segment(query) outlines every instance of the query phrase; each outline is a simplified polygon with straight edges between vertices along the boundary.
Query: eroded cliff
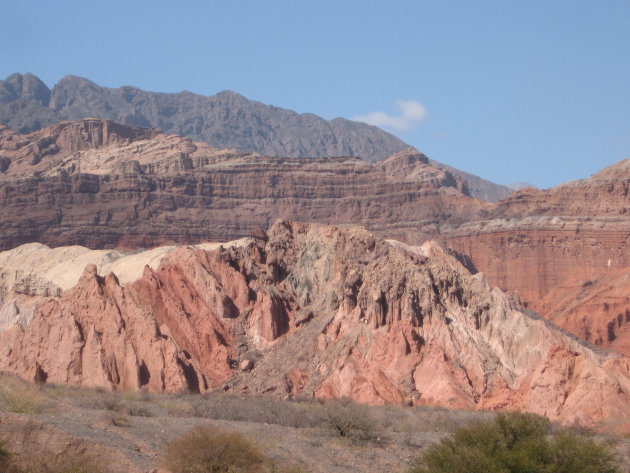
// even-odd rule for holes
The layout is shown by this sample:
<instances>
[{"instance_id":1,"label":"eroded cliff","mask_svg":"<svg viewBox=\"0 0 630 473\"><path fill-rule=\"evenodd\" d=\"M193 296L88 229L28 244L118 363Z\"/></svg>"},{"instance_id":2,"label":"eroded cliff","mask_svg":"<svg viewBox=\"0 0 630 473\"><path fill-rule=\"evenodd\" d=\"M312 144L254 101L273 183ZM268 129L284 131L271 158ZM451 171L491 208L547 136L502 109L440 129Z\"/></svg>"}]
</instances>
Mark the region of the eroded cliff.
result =
<instances>
[{"instance_id":1,"label":"eroded cliff","mask_svg":"<svg viewBox=\"0 0 630 473\"><path fill-rule=\"evenodd\" d=\"M476 268L484 273L492 283L519 296L527 306L588 341L629 354L625 312L630 308L624 293L626 275L630 266L630 222L627 217L630 206L628 191L630 184L630 160L625 160L607 168L587 179L575 181L547 190L525 189L517 192L497 204L483 219L448 229L443 236L446 244L470 256Z\"/></svg>"},{"instance_id":2,"label":"eroded cliff","mask_svg":"<svg viewBox=\"0 0 630 473\"><path fill-rule=\"evenodd\" d=\"M115 274L99 275L96 265L88 265L75 286L56 297L37 296L36 312L26 321L17 314L0 335L0 367L30 379L114 388L203 391L210 388L257 394L270 392L280 396L350 397L368 403L429 404L488 409L524 409L567 422L604 422L628 417L630 382L629 359L611 352L596 351L541 320L525 315L480 275L471 275L455 258L431 242L417 248L385 241L362 229L312 225L279 221L267 233L261 232L239 245L210 250L182 247L164 253L156 270L146 266L141 278L123 285Z\"/></svg>"}]
</instances>

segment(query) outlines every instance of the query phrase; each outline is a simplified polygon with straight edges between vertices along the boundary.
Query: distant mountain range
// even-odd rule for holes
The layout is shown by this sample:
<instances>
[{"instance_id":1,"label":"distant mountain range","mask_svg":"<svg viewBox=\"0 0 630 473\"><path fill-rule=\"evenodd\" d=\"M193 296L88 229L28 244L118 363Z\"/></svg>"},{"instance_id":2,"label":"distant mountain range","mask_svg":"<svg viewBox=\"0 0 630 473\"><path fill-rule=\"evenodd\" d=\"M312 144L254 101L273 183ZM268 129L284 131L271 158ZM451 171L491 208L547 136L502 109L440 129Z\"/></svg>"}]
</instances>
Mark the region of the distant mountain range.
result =
<instances>
[{"instance_id":1,"label":"distant mountain range","mask_svg":"<svg viewBox=\"0 0 630 473\"><path fill-rule=\"evenodd\" d=\"M371 162L376 162L409 146L398 138L374 126L339 118L328 121L313 114L299 114L293 111L252 101L234 92L225 91L212 96L204 96L185 91L177 93L148 92L131 86L116 88L102 87L87 79L74 76L65 76L51 89L33 74L16 74L0 82L0 121L19 133L33 132L62 120L78 120L89 117L106 118L125 124L158 129L170 134L175 134L206 142L217 148L234 148L247 152L254 152L267 156L296 157L355 156ZM432 165L447 169L467 182L471 195L485 200L496 201L511 193L512 189L491 182L437 162Z\"/></svg>"}]
</instances>

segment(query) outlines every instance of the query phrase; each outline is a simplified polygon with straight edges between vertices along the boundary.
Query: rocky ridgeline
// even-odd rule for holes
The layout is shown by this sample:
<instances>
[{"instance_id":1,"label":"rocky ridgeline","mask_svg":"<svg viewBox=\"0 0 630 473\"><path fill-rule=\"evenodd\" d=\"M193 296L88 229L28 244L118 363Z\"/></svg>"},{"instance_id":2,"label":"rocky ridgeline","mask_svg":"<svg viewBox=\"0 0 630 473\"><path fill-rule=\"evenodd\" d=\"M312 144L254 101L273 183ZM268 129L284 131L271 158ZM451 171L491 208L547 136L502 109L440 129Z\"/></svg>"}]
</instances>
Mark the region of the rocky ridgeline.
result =
<instances>
[{"instance_id":1,"label":"rocky ridgeline","mask_svg":"<svg viewBox=\"0 0 630 473\"><path fill-rule=\"evenodd\" d=\"M593 423L628 418L630 383L630 361L621 355L595 351L539 319L528 317L512 305L503 293L491 287L481 275L472 275L453 257L431 242L417 248L384 241L367 231L278 221L266 232L258 232L242 244L209 250L181 247L163 254L156 269L146 266L141 277L124 285L114 273L99 275L99 267L88 264L75 286L56 297L18 295L36 307L29 319L7 323L0 337L0 368L40 381L110 388L179 391L216 389L249 394L272 393L278 396L350 397L362 402L407 404L492 409L524 409L567 422ZM8 291L4 303L19 307L22 302L7 302L19 296Z\"/></svg>"}]
</instances>

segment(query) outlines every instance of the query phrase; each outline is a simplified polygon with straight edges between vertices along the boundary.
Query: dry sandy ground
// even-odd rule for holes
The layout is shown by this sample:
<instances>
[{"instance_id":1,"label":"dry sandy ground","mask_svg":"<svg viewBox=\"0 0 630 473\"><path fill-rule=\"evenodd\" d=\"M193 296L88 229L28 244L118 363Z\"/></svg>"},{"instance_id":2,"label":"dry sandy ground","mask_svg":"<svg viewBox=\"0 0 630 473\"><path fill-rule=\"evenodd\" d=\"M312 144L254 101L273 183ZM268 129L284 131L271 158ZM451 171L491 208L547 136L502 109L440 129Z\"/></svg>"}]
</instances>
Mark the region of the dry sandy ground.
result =
<instances>
[{"instance_id":1,"label":"dry sandy ground","mask_svg":"<svg viewBox=\"0 0 630 473\"><path fill-rule=\"evenodd\" d=\"M43 451L49 457L86 453L102 461L111 473L160 472L160 458L169 442L180 435L198 426L210 424L226 431L237 431L256 443L267 458L299 467L301 471L315 473L352 473L405 472L425 447L473 419L487 418L493 414L441 409L361 406L347 402L322 403L310 401L284 401L272 398L247 398L216 393L203 395L158 395L134 392L118 393L54 386L37 387L20 381L10 375L0 374L0 438L4 438L13 452L29 457ZM359 426L349 434L352 438L341 437L334 427L336 420L348 418L358 421ZM624 457L630 450L630 440L615 439L617 447ZM626 472L630 472L629 461L626 457Z\"/></svg>"}]
</instances>

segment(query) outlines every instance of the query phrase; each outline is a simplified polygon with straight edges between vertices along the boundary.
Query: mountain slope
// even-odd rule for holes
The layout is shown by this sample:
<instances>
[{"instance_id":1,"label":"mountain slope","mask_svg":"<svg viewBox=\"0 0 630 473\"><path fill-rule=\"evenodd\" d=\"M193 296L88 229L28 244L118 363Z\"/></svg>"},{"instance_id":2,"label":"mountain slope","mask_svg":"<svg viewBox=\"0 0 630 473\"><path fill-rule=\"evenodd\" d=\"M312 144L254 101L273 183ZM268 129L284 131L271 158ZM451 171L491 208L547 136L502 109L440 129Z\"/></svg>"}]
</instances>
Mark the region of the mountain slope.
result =
<instances>
[{"instance_id":1,"label":"mountain slope","mask_svg":"<svg viewBox=\"0 0 630 473\"><path fill-rule=\"evenodd\" d=\"M80 77L66 76L50 90L44 83L32 74L14 74L0 83L0 121L19 133L29 133L62 120L78 120L90 117L106 118L124 124L160 129L164 132L206 142L216 148L234 148L244 152L254 152L268 156L297 157L312 157L357 156L372 163L408 147L404 142L377 127L340 118L328 121L313 114L303 114L249 100L237 93L226 91L207 97L188 92L168 93L147 92L135 87L106 88ZM491 198L495 200L510 193L509 189L453 168L447 168L454 174L471 181L470 189L474 196L484 199ZM444 167L439 163L433 163L438 167Z\"/></svg>"}]
</instances>

